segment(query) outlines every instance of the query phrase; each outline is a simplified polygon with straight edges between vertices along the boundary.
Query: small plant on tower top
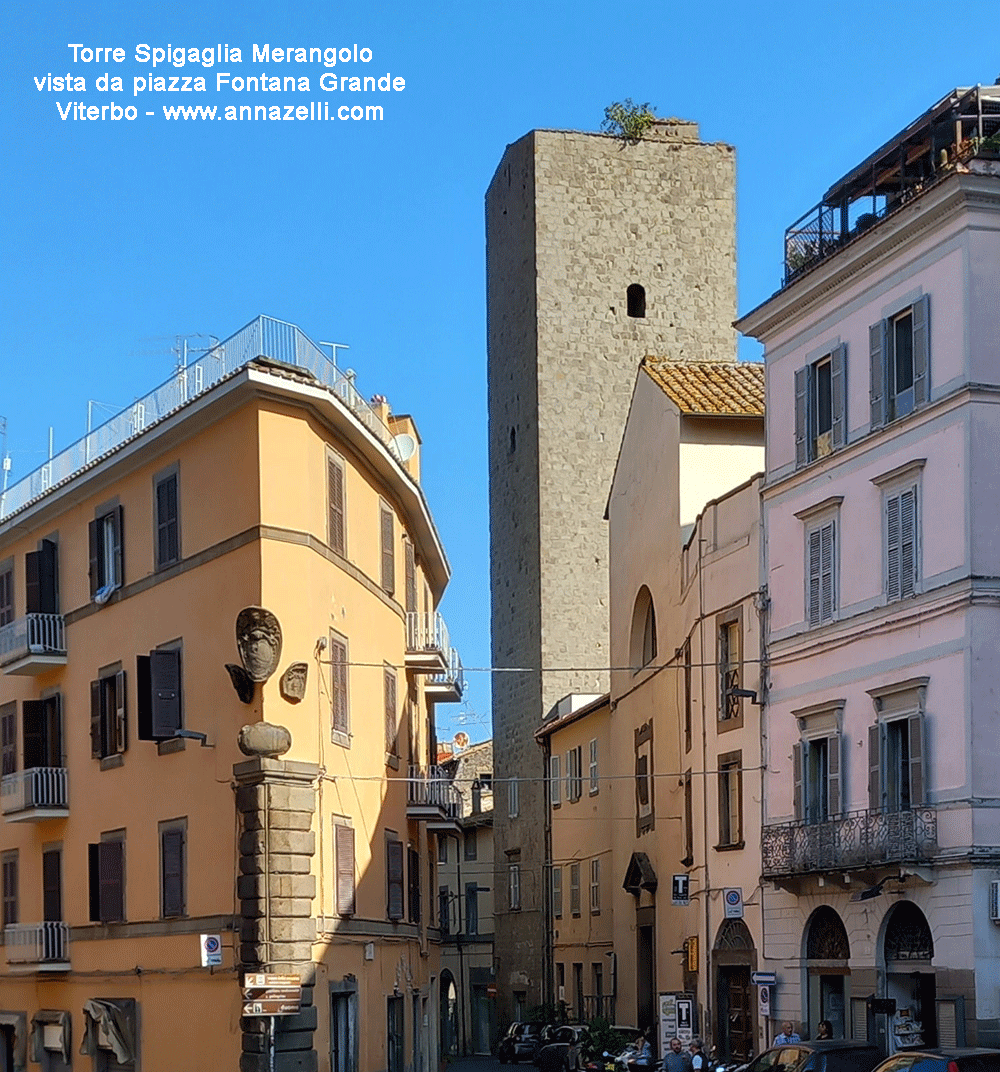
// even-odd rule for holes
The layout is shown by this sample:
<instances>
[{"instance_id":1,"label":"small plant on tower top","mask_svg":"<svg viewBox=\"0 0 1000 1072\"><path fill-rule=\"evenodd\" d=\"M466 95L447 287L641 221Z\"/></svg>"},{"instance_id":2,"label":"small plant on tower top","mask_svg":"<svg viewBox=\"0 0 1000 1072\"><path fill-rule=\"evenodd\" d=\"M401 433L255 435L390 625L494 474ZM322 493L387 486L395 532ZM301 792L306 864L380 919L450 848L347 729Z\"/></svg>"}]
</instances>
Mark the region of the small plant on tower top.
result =
<instances>
[{"instance_id":1,"label":"small plant on tower top","mask_svg":"<svg viewBox=\"0 0 1000 1072\"><path fill-rule=\"evenodd\" d=\"M653 106L649 103L635 104L629 97L623 101L614 102L605 108L605 117L601 126L602 132L634 144L643 138L650 130L657 118Z\"/></svg>"}]
</instances>

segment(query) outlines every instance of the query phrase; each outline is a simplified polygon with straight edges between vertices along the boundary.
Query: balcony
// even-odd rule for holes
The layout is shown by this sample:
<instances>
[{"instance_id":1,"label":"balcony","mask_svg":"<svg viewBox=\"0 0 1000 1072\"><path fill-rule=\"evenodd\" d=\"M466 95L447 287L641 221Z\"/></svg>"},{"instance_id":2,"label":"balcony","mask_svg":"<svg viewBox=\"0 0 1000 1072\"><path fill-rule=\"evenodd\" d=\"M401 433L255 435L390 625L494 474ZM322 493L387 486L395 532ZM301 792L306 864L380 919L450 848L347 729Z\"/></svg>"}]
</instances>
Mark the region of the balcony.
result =
<instances>
[{"instance_id":1,"label":"balcony","mask_svg":"<svg viewBox=\"0 0 1000 1072\"><path fill-rule=\"evenodd\" d=\"M434 702L460 702L464 696L465 684L464 673L459 655L456 649L449 647L448 660L448 667L445 671L431 675L426 679L425 688L425 693L428 699Z\"/></svg>"},{"instance_id":2,"label":"balcony","mask_svg":"<svg viewBox=\"0 0 1000 1072\"><path fill-rule=\"evenodd\" d=\"M436 612L419 612L409 611L407 615L407 629L405 663L406 668L416 672L440 675L445 674L450 668L450 654L452 650L447 627L441 615Z\"/></svg>"},{"instance_id":3,"label":"balcony","mask_svg":"<svg viewBox=\"0 0 1000 1072\"><path fill-rule=\"evenodd\" d=\"M37 675L66 664L67 658L64 617L59 614L31 613L0 627L0 669L3 673L21 675Z\"/></svg>"},{"instance_id":4,"label":"balcony","mask_svg":"<svg viewBox=\"0 0 1000 1072\"><path fill-rule=\"evenodd\" d=\"M65 922L50 922L8 925L4 929L4 941L8 963L13 971L65 972L70 970L69 953L69 927Z\"/></svg>"},{"instance_id":5,"label":"balcony","mask_svg":"<svg viewBox=\"0 0 1000 1072\"><path fill-rule=\"evenodd\" d=\"M459 829L460 795L441 767L435 766L425 769L411 764L408 774L407 818L425 822L429 831L457 833Z\"/></svg>"},{"instance_id":6,"label":"balcony","mask_svg":"<svg viewBox=\"0 0 1000 1072\"><path fill-rule=\"evenodd\" d=\"M950 174L979 169L982 161L996 160L1000 147L1000 85L954 90L830 188L820 202L785 231L784 286L823 261Z\"/></svg>"},{"instance_id":7,"label":"balcony","mask_svg":"<svg viewBox=\"0 0 1000 1072\"><path fill-rule=\"evenodd\" d=\"M0 809L8 822L34 822L68 817L68 777L66 768L56 767L36 767L4 776L0 785Z\"/></svg>"},{"instance_id":8,"label":"balcony","mask_svg":"<svg viewBox=\"0 0 1000 1072\"><path fill-rule=\"evenodd\" d=\"M847 814L840 818L818 823L797 822L765 826L762 833L762 873L765 878L777 880L806 874L863 870L886 864L927 864L937 850L937 817L935 809L923 807L914 810L891 812L861 811Z\"/></svg>"}]
</instances>

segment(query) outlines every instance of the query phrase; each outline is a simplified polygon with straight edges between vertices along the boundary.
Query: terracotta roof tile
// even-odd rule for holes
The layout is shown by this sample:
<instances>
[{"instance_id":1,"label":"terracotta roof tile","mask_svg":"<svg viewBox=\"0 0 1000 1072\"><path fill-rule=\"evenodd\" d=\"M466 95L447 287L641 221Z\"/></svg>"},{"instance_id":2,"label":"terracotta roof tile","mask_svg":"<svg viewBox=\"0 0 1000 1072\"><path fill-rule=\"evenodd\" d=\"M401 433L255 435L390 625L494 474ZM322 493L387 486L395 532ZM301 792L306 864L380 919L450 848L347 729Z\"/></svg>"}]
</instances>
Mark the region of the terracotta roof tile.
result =
<instances>
[{"instance_id":1,"label":"terracotta roof tile","mask_svg":"<svg viewBox=\"0 0 1000 1072\"><path fill-rule=\"evenodd\" d=\"M682 414L689 415L749 417L764 415L764 365L759 363L677 361L647 356L641 364L648 375L677 406Z\"/></svg>"}]
</instances>

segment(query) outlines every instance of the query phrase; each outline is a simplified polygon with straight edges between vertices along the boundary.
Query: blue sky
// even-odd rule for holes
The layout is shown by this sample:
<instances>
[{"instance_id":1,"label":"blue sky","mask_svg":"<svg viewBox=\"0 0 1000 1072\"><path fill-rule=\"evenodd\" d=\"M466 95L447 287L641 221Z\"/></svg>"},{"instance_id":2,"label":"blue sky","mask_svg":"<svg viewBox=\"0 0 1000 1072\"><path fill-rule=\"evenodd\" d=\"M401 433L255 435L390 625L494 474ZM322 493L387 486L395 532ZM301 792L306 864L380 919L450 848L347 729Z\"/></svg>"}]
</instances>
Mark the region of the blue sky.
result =
<instances>
[{"instance_id":1,"label":"blue sky","mask_svg":"<svg viewBox=\"0 0 1000 1072\"><path fill-rule=\"evenodd\" d=\"M169 346L178 333L230 334L260 312L295 322L315 339L349 343L339 363L356 369L361 392L386 394L397 412L412 412L422 432L424 485L455 570L443 610L467 666L489 665L488 563L483 194L506 145L534 127L597 130L607 103L627 96L700 123L703 138L737 146L740 310L747 311L774 291L780 282L783 229L816 202L833 181L956 85L994 81L1000 74L997 38L938 5L845 3L829 8L773 3L532 2L268 3L176 0L166 5L15 0L6 17L0 78L3 167L0 176L0 402L15 481L45 460L51 425L57 451L85 433L88 399L123 407L168 377L174 365ZM405 78L404 91L382 95L383 122L167 122L162 105L250 103L249 94L214 93L216 73L259 74L250 49L262 44L370 48L373 60L331 69ZM243 64L157 66L156 74L205 77L211 93L133 93L132 77L148 75L152 65L133 60L140 43L205 48L219 43L242 48ZM464 727L475 740L488 736L489 675L473 673L467 711L440 707L442 736ZM62 120L56 105L72 100L137 106L134 122ZM357 100L316 90L322 67L281 69L310 76L313 92L267 97L267 103ZM124 48L124 63L73 63L69 43ZM34 78L70 73L86 78L86 93L38 91ZM104 71L123 77L123 91L99 93L93 82Z\"/></svg>"}]
</instances>

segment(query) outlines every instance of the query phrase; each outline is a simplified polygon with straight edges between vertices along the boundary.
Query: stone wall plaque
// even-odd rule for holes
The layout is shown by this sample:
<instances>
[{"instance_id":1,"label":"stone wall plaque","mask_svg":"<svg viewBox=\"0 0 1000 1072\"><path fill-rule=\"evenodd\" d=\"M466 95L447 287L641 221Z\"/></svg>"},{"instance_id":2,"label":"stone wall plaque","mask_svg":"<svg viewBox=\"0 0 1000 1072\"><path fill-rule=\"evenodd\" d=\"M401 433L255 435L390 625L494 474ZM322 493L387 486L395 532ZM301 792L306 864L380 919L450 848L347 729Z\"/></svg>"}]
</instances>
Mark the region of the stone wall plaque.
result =
<instances>
[{"instance_id":1,"label":"stone wall plaque","mask_svg":"<svg viewBox=\"0 0 1000 1072\"><path fill-rule=\"evenodd\" d=\"M304 662L296 662L289 666L280 679L279 686L281 694L286 701L293 703L298 703L304 698L307 680L308 664Z\"/></svg>"},{"instance_id":2,"label":"stone wall plaque","mask_svg":"<svg viewBox=\"0 0 1000 1072\"><path fill-rule=\"evenodd\" d=\"M282 636L280 624L274 614L264 608L252 606L240 610L236 622L236 641L241 660L251 680L255 682L264 682L276 671L281 654Z\"/></svg>"}]
</instances>

